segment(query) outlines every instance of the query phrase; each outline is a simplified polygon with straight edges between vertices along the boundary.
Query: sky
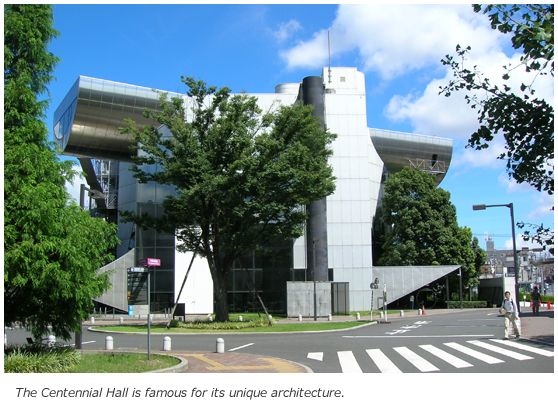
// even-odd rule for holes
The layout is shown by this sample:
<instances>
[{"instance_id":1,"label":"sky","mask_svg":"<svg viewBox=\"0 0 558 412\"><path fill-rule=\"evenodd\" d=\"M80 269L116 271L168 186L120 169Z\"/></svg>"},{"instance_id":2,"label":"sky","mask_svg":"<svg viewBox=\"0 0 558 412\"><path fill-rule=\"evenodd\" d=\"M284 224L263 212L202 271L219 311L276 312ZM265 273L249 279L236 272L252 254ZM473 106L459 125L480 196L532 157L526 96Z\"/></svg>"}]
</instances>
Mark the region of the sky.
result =
<instances>
[{"instance_id":1,"label":"sky","mask_svg":"<svg viewBox=\"0 0 558 412\"><path fill-rule=\"evenodd\" d=\"M53 73L57 80L49 85L52 101L47 115L51 132L54 112L79 75L87 76L174 92L186 92L179 76L188 76L203 80L213 86L230 88L234 92L273 93L276 85L301 81L304 77L319 75L331 58L331 66L355 67L366 75L368 127L453 138L453 158L447 174L440 187L450 192L460 226L468 226L484 248L486 235L492 236L496 249L512 249L512 234L509 208L504 207L490 208L484 211L472 211L472 204L500 205L514 203L514 220L554 228L553 197L509 179L503 160L496 160L504 146L501 135L484 151L465 149L467 139L478 129L477 112L469 107L460 93L447 97L439 94L440 86L447 85L453 74L440 61L448 54L455 55L455 45L472 46L468 61L496 83L503 73L503 65L519 63L519 55L511 47L510 36L491 30L487 15L473 13L471 5L377 5L373 4L271 5L267 4L245 5L71 5L63 4L54 6L54 26L61 35L51 43L49 50L62 60ZM534 85L538 95L553 104L554 97L553 77L539 77ZM522 82L531 83L532 77L519 68L512 73L511 85L517 90ZM523 242L520 230L516 228L517 247L539 247ZM75 182L72 193L78 193L79 182ZM328 55L328 31L330 39L330 55Z\"/></svg>"}]
</instances>

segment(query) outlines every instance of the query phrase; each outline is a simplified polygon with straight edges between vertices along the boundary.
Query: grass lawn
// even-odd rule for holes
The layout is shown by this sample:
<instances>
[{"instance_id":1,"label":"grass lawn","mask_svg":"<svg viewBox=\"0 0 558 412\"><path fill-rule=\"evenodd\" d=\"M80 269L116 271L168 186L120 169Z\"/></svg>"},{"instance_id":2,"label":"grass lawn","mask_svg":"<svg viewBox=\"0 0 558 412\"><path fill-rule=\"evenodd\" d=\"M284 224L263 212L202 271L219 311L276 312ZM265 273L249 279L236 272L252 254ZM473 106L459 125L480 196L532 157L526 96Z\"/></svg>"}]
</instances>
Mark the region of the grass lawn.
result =
<instances>
[{"instance_id":1,"label":"grass lawn","mask_svg":"<svg viewBox=\"0 0 558 412\"><path fill-rule=\"evenodd\" d=\"M68 373L136 373L147 372L155 370L163 369L174 366L180 363L178 359L171 357L151 354L149 361L146 354L130 353L110 353L108 354L102 353L100 354L83 354L78 365L71 369Z\"/></svg>"},{"instance_id":2,"label":"grass lawn","mask_svg":"<svg viewBox=\"0 0 558 412\"><path fill-rule=\"evenodd\" d=\"M343 322L326 322L322 321L314 323L302 323L276 324L272 327L268 326L252 327L237 329L202 329L196 328L178 327L166 329L164 325L151 325L151 334L190 333L221 333L258 333L281 332L293 332L320 331L337 330L350 328L370 323L365 321ZM94 327L93 330L106 331L124 332L131 333L147 333L147 325L116 325L114 326L102 326Z\"/></svg>"}]
</instances>

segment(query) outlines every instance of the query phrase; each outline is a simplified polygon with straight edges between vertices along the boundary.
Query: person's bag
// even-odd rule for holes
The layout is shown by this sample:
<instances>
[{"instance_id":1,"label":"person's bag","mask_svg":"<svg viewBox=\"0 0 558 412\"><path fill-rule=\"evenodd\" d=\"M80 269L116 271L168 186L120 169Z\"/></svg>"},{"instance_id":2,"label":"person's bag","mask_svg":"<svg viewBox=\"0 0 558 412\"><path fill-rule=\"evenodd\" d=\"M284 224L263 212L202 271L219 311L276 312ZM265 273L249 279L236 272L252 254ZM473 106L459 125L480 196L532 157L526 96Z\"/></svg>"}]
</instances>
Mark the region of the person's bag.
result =
<instances>
[{"instance_id":1,"label":"person's bag","mask_svg":"<svg viewBox=\"0 0 558 412\"><path fill-rule=\"evenodd\" d=\"M506 309L502 307L503 308L500 308L499 312L503 315L505 315L507 313Z\"/></svg>"}]
</instances>

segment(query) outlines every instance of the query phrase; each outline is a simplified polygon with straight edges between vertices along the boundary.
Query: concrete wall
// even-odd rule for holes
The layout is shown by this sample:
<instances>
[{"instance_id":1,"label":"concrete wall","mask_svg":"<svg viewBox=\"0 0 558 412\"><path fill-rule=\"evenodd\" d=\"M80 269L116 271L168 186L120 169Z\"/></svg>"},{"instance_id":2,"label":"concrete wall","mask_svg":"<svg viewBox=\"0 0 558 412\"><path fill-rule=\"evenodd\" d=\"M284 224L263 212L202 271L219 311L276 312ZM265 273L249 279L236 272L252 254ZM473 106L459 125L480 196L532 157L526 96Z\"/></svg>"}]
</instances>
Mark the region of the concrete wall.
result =
<instances>
[{"instance_id":1,"label":"concrete wall","mask_svg":"<svg viewBox=\"0 0 558 412\"><path fill-rule=\"evenodd\" d=\"M304 317L314 317L314 282L287 282L287 315L290 317L296 317L301 314ZM328 316L331 312L332 308L331 301L331 282L315 282L316 286L317 316L322 317Z\"/></svg>"},{"instance_id":2,"label":"concrete wall","mask_svg":"<svg viewBox=\"0 0 558 412\"><path fill-rule=\"evenodd\" d=\"M194 252L182 253L175 251L175 302L185 304L185 314L209 314L213 313L213 283L207 260L198 256L194 260L187 279L181 294L178 296Z\"/></svg>"},{"instance_id":3,"label":"concrete wall","mask_svg":"<svg viewBox=\"0 0 558 412\"><path fill-rule=\"evenodd\" d=\"M406 266L374 267L373 273L373 277L378 279L379 288L374 291L374 309L377 310L377 297L382 296L383 286L386 283L387 299L388 304L446 275L458 270L460 266L446 265L448 266ZM364 292L368 297L368 302L370 302L370 289L368 284L368 289Z\"/></svg>"}]
</instances>

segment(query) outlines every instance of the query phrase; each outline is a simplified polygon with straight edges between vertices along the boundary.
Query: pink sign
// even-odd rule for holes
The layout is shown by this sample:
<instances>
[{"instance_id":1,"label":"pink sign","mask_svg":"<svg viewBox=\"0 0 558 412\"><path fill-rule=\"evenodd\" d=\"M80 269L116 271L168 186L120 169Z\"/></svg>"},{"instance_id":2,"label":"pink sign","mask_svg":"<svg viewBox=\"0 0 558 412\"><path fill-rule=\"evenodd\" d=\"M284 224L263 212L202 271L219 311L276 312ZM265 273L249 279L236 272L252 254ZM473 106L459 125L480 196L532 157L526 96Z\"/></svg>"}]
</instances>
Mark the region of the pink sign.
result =
<instances>
[{"instance_id":1,"label":"pink sign","mask_svg":"<svg viewBox=\"0 0 558 412\"><path fill-rule=\"evenodd\" d=\"M148 258L147 259L147 266L160 266L160 259Z\"/></svg>"},{"instance_id":2,"label":"pink sign","mask_svg":"<svg viewBox=\"0 0 558 412\"><path fill-rule=\"evenodd\" d=\"M150 258L144 259L146 258L138 260L138 265L145 266L160 266L160 259Z\"/></svg>"}]
</instances>

